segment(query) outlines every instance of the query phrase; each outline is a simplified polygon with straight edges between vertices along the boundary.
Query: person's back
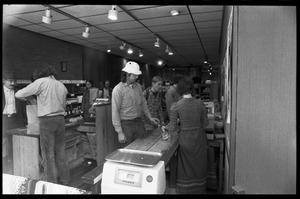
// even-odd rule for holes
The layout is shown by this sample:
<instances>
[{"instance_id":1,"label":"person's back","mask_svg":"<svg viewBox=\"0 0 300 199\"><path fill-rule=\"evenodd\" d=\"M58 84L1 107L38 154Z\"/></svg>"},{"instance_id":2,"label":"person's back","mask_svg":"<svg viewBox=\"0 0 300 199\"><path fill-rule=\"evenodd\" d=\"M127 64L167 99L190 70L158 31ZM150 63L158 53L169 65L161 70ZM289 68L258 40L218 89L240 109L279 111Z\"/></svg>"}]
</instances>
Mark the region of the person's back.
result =
<instances>
[{"instance_id":1,"label":"person's back","mask_svg":"<svg viewBox=\"0 0 300 199\"><path fill-rule=\"evenodd\" d=\"M202 127L202 131L207 124L207 120L203 120L203 114L206 114L205 107L204 103L200 100L193 98L185 99L187 98L183 98L176 103L179 115L180 123L182 131L183 130L188 130L197 129L201 127Z\"/></svg>"},{"instance_id":2,"label":"person's back","mask_svg":"<svg viewBox=\"0 0 300 199\"><path fill-rule=\"evenodd\" d=\"M37 96L37 101L39 106L42 106L42 110L38 108L38 116L41 116L51 114L64 114L65 107L66 103L66 96L68 91L67 90L65 86L59 81L50 77L46 77L35 80L39 83L40 81L40 91L38 95Z\"/></svg>"}]
</instances>

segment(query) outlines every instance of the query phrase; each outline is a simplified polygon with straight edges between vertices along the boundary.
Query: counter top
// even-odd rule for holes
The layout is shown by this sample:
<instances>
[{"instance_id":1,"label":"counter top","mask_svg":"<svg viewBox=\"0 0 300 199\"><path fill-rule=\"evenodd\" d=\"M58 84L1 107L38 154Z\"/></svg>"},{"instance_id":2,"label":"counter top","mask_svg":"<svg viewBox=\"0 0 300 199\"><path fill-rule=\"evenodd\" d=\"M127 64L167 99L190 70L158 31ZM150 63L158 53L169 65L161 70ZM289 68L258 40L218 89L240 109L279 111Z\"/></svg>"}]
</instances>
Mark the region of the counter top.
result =
<instances>
[{"instance_id":1,"label":"counter top","mask_svg":"<svg viewBox=\"0 0 300 199\"><path fill-rule=\"evenodd\" d=\"M39 137L39 134L27 134L27 127L23 127L14 129L6 130L6 134L13 135L29 136L30 137ZM66 122L65 127L66 125L66 129L76 127L80 125L80 123L74 123Z\"/></svg>"},{"instance_id":2,"label":"counter top","mask_svg":"<svg viewBox=\"0 0 300 199\"><path fill-rule=\"evenodd\" d=\"M165 162L166 166L167 165L177 148L179 144L177 132L173 132L169 134L171 134L171 139L167 141L163 140L161 135L161 131L158 129L156 129L149 135L145 138L141 139L137 139L133 142L124 148L127 149L131 149L145 151L158 152L162 154L161 160Z\"/></svg>"}]
</instances>

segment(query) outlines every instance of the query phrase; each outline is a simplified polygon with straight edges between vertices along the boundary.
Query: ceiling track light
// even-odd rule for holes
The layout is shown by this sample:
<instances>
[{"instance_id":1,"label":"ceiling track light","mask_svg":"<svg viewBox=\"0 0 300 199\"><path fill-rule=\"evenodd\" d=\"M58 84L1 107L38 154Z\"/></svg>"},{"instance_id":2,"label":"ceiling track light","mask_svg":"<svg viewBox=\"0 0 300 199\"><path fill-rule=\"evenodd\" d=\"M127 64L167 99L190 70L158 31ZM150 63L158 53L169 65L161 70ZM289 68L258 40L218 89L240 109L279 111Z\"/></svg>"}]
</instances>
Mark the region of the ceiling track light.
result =
<instances>
[{"instance_id":1,"label":"ceiling track light","mask_svg":"<svg viewBox=\"0 0 300 199\"><path fill-rule=\"evenodd\" d=\"M122 50L124 50L126 45L125 41L124 43L123 41L119 48Z\"/></svg>"},{"instance_id":2,"label":"ceiling track light","mask_svg":"<svg viewBox=\"0 0 300 199\"><path fill-rule=\"evenodd\" d=\"M143 52L142 54L141 50L139 50L139 57L143 57Z\"/></svg>"},{"instance_id":3,"label":"ceiling track light","mask_svg":"<svg viewBox=\"0 0 300 199\"><path fill-rule=\"evenodd\" d=\"M160 44L159 39L160 38L156 37L156 42L154 44L155 47L160 47Z\"/></svg>"},{"instance_id":4,"label":"ceiling track light","mask_svg":"<svg viewBox=\"0 0 300 199\"><path fill-rule=\"evenodd\" d=\"M116 5L112 5L112 9L110 11L109 9L108 18L111 20L116 20L119 18L117 17L118 11L116 9Z\"/></svg>"},{"instance_id":5,"label":"ceiling track light","mask_svg":"<svg viewBox=\"0 0 300 199\"><path fill-rule=\"evenodd\" d=\"M88 25L86 25L85 28L84 32L82 34L83 37L88 38L89 37L90 29Z\"/></svg>"},{"instance_id":6,"label":"ceiling track light","mask_svg":"<svg viewBox=\"0 0 300 199\"><path fill-rule=\"evenodd\" d=\"M127 51L128 54L132 54L133 52L132 48L130 46Z\"/></svg>"},{"instance_id":7,"label":"ceiling track light","mask_svg":"<svg viewBox=\"0 0 300 199\"><path fill-rule=\"evenodd\" d=\"M168 53L169 53L169 48L167 44L166 47L165 52Z\"/></svg>"},{"instance_id":8,"label":"ceiling track light","mask_svg":"<svg viewBox=\"0 0 300 199\"><path fill-rule=\"evenodd\" d=\"M173 10L169 13L173 16L175 16L179 14L179 11L177 10Z\"/></svg>"},{"instance_id":9,"label":"ceiling track light","mask_svg":"<svg viewBox=\"0 0 300 199\"><path fill-rule=\"evenodd\" d=\"M45 11L45 16L42 17L42 22L43 22L47 24L51 24L52 20L52 18L50 8L47 7Z\"/></svg>"}]
</instances>

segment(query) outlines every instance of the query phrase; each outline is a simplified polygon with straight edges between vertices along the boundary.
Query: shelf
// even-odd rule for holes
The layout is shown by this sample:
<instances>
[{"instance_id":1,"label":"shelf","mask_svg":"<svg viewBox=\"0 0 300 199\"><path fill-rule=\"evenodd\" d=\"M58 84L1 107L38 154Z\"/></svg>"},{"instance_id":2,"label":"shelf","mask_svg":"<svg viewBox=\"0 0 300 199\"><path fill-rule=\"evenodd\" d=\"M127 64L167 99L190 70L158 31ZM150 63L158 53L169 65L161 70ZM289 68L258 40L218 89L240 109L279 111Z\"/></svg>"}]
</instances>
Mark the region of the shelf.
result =
<instances>
[{"instance_id":1,"label":"shelf","mask_svg":"<svg viewBox=\"0 0 300 199\"><path fill-rule=\"evenodd\" d=\"M82 114L73 114L71 115L66 115L65 118L69 118L76 117L80 116Z\"/></svg>"}]
</instances>

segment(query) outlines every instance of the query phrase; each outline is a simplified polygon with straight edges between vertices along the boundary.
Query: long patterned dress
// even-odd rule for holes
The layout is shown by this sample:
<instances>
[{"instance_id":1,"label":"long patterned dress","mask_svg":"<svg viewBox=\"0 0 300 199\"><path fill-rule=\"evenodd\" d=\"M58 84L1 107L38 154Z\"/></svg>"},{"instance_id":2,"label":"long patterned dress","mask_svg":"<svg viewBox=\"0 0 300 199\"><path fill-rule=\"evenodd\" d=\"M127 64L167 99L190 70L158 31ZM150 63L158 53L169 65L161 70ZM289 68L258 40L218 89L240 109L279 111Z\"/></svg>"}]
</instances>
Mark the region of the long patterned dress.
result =
<instances>
[{"instance_id":1,"label":"long patterned dress","mask_svg":"<svg viewBox=\"0 0 300 199\"><path fill-rule=\"evenodd\" d=\"M171 132L176 126L178 118L180 122L179 139L178 162L177 179L177 193L182 194L202 194L206 192L206 183L207 161L207 139L204 128L208 125L207 111L205 106L203 102L199 99L191 98L183 98L177 102L173 103L171 107L171 115L169 124L165 127Z\"/></svg>"}]
</instances>

